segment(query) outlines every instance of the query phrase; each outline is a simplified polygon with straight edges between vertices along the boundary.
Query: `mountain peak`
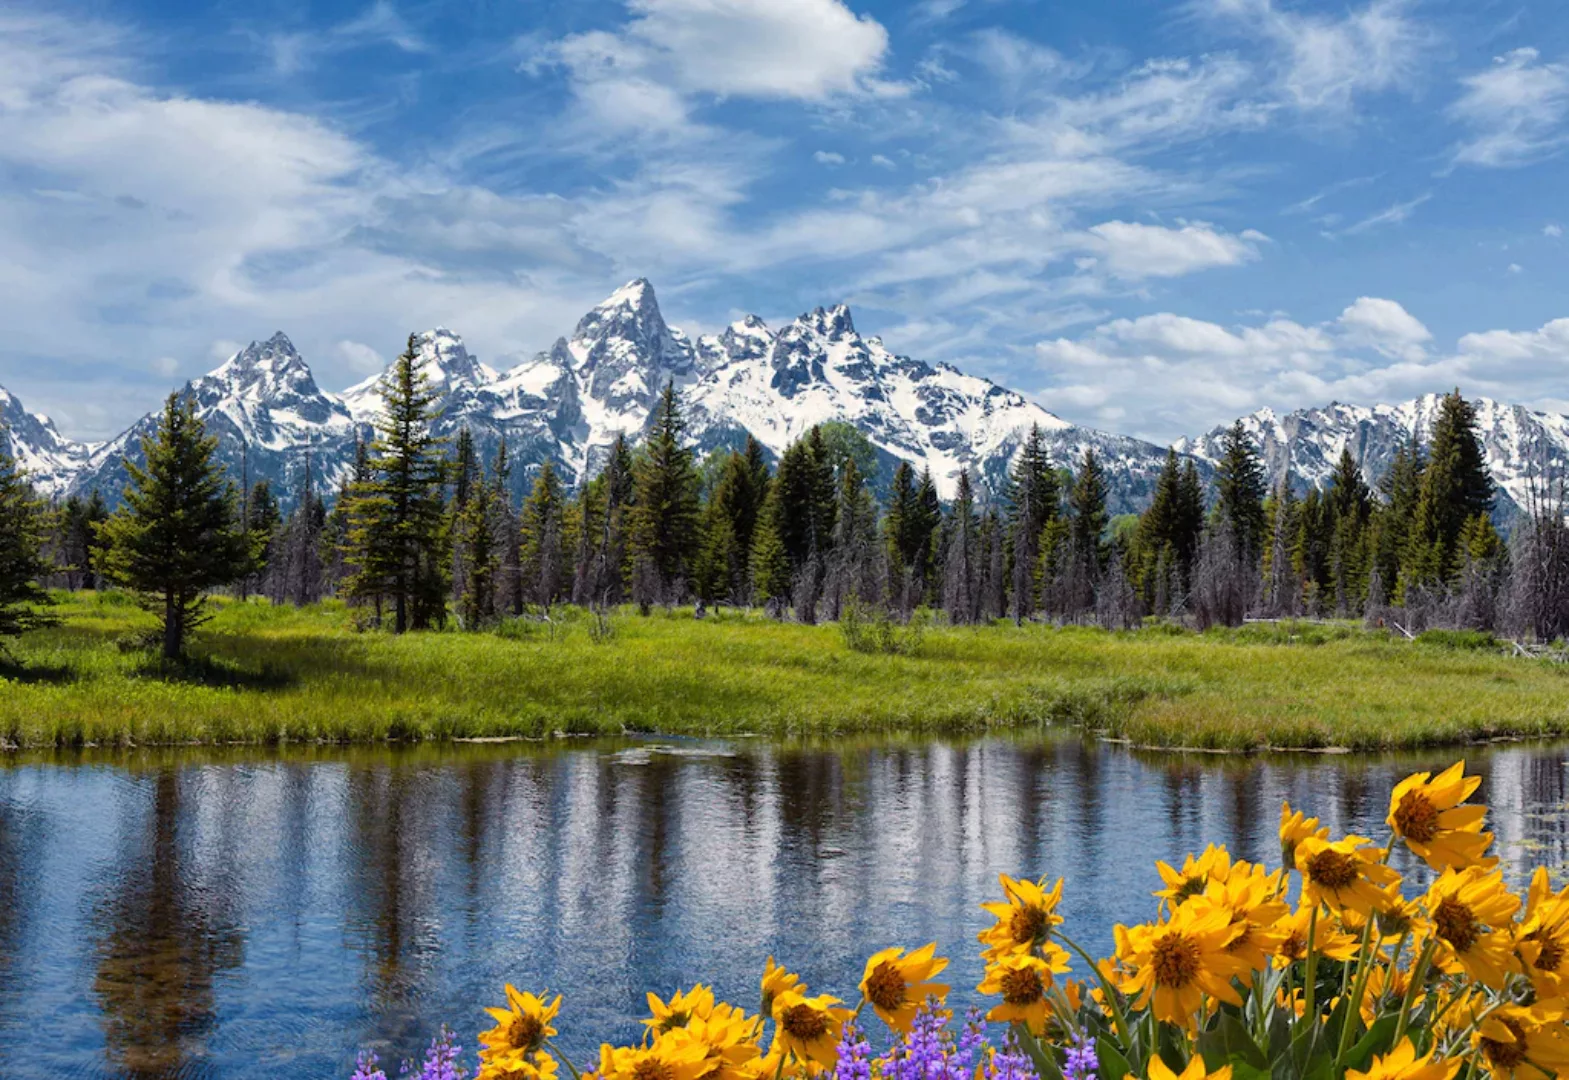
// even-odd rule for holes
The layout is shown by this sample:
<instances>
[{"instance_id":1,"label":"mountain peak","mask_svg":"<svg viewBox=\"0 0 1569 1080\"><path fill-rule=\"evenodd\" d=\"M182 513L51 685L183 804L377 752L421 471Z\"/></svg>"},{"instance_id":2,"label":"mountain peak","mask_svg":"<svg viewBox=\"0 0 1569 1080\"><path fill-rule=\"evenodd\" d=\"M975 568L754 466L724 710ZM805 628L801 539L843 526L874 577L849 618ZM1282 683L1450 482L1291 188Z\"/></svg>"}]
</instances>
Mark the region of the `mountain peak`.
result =
<instances>
[{"instance_id":1,"label":"mountain peak","mask_svg":"<svg viewBox=\"0 0 1569 1080\"><path fill-rule=\"evenodd\" d=\"M289 339L281 330L264 342L253 341L205 377L226 385L234 393L265 398L285 393L315 393L314 381L310 370Z\"/></svg>"},{"instance_id":2,"label":"mountain peak","mask_svg":"<svg viewBox=\"0 0 1569 1080\"><path fill-rule=\"evenodd\" d=\"M495 376L468 351L461 337L442 325L415 335L415 345L418 351L420 368L435 389L447 391L459 385L480 384L493 381Z\"/></svg>"},{"instance_id":3,"label":"mountain peak","mask_svg":"<svg viewBox=\"0 0 1569 1080\"><path fill-rule=\"evenodd\" d=\"M811 312L800 317L797 321L832 339L854 336L856 333L850 309L846 304L841 303L830 308L817 307Z\"/></svg>"}]
</instances>

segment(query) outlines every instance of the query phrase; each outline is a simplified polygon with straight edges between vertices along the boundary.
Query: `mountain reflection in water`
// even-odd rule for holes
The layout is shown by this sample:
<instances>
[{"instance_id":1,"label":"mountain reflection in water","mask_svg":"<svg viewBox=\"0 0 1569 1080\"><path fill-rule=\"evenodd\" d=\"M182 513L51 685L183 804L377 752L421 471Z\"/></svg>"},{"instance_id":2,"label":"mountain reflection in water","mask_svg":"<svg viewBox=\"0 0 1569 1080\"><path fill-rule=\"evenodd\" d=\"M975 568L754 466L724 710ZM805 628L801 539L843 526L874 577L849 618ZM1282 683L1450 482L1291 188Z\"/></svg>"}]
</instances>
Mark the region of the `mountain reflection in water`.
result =
<instances>
[{"instance_id":1,"label":"mountain reflection in water","mask_svg":"<svg viewBox=\"0 0 1569 1080\"><path fill-rule=\"evenodd\" d=\"M506 982L565 993L561 1042L580 1060L603 1038L632 1039L645 992L710 981L721 995L753 1008L764 957L777 954L819 989L853 997L864 956L883 945L939 942L962 1002L981 976L974 936L988 921L977 905L995 894L997 873L1064 876L1067 926L1096 951L1109 949L1112 923L1149 917L1155 861L1224 841L1241 857L1278 862L1276 827L1282 798L1322 817L1331 830L1383 837L1389 788L1410 770L1445 766L1455 755L1260 758L1148 755L1070 737L972 742L870 742L825 746L649 741L534 746L517 744L283 751L178 751L9 757L0 764L0 1075L11 1080L69 1077L348 1077L356 1047L373 1047L392 1063L414 1054L442 1021L470 1040ZM1510 876L1565 863L1566 750L1546 745L1470 752Z\"/></svg>"}]
</instances>

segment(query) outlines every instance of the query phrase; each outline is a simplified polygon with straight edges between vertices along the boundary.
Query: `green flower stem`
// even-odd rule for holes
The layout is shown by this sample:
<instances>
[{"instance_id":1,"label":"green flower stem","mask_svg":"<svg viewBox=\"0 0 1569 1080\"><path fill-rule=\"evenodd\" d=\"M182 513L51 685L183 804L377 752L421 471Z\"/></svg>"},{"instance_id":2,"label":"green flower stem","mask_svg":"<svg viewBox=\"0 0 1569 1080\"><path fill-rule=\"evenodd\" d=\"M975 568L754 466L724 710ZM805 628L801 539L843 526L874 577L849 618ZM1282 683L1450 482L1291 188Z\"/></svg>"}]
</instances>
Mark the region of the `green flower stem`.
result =
<instances>
[{"instance_id":1,"label":"green flower stem","mask_svg":"<svg viewBox=\"0 0 1569 1080\"><path fill-rule=\"evenodd\" d=\"M1100 985L1108 1005L1112 1012L1114 1024L1125 1048L1131 1049L1132 1043L1126 1015L1120 995L1101 971L1096 962L1085 950L1065 934L1055 931L1053 935L1084 959Z\"/></svg>"},{"instance_id":2,"label":"green flower stem","mask_svg":"<svg viewBox=\"0 0 1569 1080\"><path fill-rule=\"evenodd\" d=\"M1316 929L1321 904L1315 902L1310 917L1305 964L1304 987L1304 1019L1316 1025L1318 1021L1316 1005L1316 981L1318 957L1316 947Z\"/></svg>"},{"instance_id":3,"label":"green flower stem","mask_svg":"<svg viewBox=\"0 0 1569 1080\"><path fill-rule=\"evenodd\" d=\"M1370 911L1367 917L1358 957L1358 972L1350 999L1345 998L1345 978L1342 979L1342 996L1346 1006L1339 1042L1334 1061L1334 1071L1339 1074L1346 1053L1350 1046L1351 1034L1360 1018L1360 1006L1372 965L1370 950L1376 916Z\"/></svg>"},{"instance_id":4,"label":"green flower stem","mask_svg":"<svg viewBox=\"0 0 1569 1080\"><path fill-rule=\"evenodd\" d=\"M1416 997L1419 993L1434 951L1436 947L1436 939L1430 938L1424 945L1412 972L1410 983L1402 1003L1392 1044L1397 1046L1407 1030L1411 1011Z\"/></svg>"}]
</instances>

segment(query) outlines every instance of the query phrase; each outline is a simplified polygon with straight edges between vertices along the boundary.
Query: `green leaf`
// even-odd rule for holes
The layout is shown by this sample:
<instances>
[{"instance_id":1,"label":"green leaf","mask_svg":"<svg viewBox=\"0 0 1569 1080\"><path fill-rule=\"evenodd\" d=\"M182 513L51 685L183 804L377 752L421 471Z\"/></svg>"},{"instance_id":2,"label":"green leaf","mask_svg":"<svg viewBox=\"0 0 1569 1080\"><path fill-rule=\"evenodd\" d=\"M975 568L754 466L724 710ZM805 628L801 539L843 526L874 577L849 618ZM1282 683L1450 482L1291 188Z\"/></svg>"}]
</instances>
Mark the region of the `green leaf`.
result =
<instances>
[{"instance_id":1,"label":"green leaf","mask_svg":"<svg viewBox=\"0 0 1569 1080\"><path fill-rule=\"evenodd\" d=\"M1104 1042L1098 1042L1096 1048L1099 1065L1096 1075L1102 1080L1122 1080L1133 1073L1132 1067L1122 1053L1114 1047Z\"/></svg>"},{"instance_id":2,"label":"green leaf","mask_svg":"<svg viewBox=\"0 0 1569 1080\"><path fill-rule=\"evenodd\" d=\"M1387 1016L1378 1020L1348 1052L1343 1064L1346 1068L1361 1071L1366 1071L1374 1055L1387 1053L1392 1048L1393 1034L1398 1022L1398 1016Z\"/></svg>"},{"instance_id":3,"label":"green leaf","mask_svg":"<svg viewBox=\"0 0 1569 1080\"><path fill-rule=\"evenodd\" d=\"M1196 1046L1211 1071L1228 1064L1245 1063L1257 1070L1267 1072L1270 1066L1269 1059L1254 1041L1245 1024L1234 1014L1222 1013L1215 1028L1200 1035Z\"/></svg>"}]
</instances>

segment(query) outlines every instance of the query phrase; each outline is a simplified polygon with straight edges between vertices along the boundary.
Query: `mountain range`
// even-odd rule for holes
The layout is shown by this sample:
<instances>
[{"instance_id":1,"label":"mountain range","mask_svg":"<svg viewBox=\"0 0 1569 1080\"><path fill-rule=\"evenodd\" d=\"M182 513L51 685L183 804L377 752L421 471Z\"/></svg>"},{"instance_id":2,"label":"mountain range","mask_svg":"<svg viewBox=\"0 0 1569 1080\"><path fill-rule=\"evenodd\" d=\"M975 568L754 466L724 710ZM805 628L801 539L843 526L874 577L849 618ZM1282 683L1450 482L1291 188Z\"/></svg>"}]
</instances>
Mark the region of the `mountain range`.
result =
<instances>
[{"instance_id":1,"label":"mountain range","mask_svg":"<svg viewBox=\"0 0 1569 1080\"><path fill-rule=\"evenodd\" d=\"M673 380L685 403L688 439L700 454L741 444L751 434L775 457L816 424L837 420L855 426L876 448L881 487L899 459L930 468L942 495L951 495L963 467L988 491L999 492L1010 462L1033 424L1041 428L1054 462L1069 468L1091 447L1105 464L1114 512L1137 510L1146 503L1167 451L1163 445L1071 424L1012 390L956 369L895 354L878 338L859 335L848 307L817 308L776 332L754 315L736 321L718 334L691 338L664 321L651 285L641 278L616 291L548 349L502 372L470 354L458 334L440 327L413 336L420 369L439 398L438 434L450 436L467 426L487 461L506 443L517 495L547 459L575 484L596 474L617 434L640 438L661 388ZM369 437L379 406L379 374L340 393L323 391L284 333L253 343L186 387L219 447L218 456L236 478L265 479L289 502L308 477L316 490L331 493L351 470L357 441ZM1267 408L1242 419L1262 449L1274 484L1286 468L1298 488L1324 482L1345 446L1375 482L1402 441L1430 429L1439 399L1432 395L1402 404L1365 407L1335 404L1279 416ZM115 438L100 444L75 443L0 388L0 439L46 493L56 496L98 488L112 499L126 483L125 459L141 460L140 440L154 429L158 415L151 412ZM1489 463L1509 504L1524 505L1534 474L1569 466L1569 419L1483 399L1477 402ZM1224 427L1176 443L1209 476Z\"/></svg>"}]
</instances>

